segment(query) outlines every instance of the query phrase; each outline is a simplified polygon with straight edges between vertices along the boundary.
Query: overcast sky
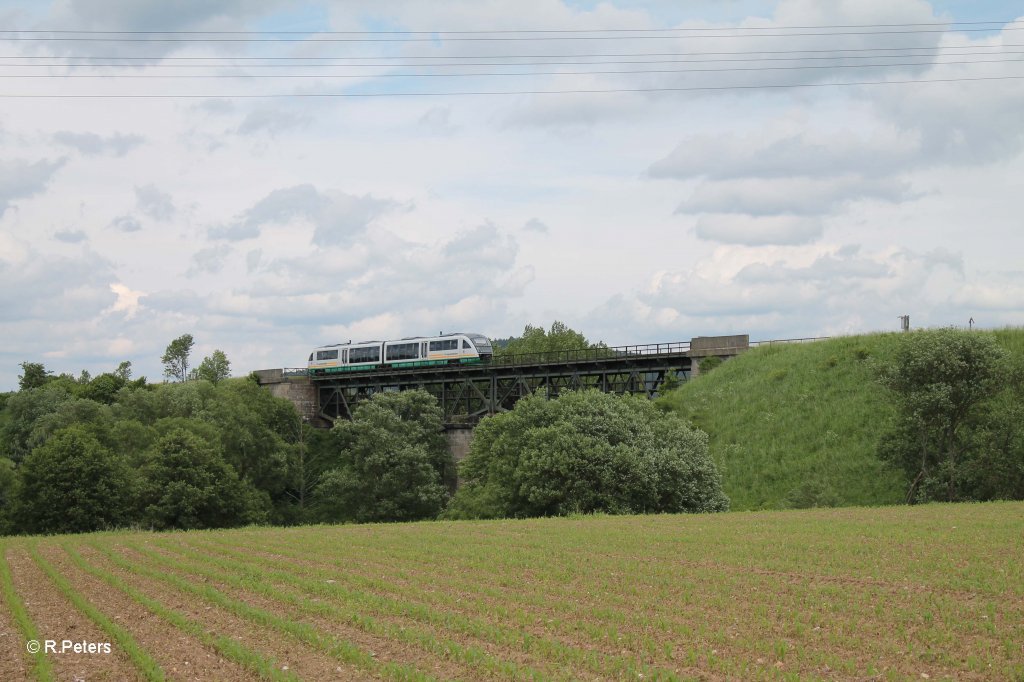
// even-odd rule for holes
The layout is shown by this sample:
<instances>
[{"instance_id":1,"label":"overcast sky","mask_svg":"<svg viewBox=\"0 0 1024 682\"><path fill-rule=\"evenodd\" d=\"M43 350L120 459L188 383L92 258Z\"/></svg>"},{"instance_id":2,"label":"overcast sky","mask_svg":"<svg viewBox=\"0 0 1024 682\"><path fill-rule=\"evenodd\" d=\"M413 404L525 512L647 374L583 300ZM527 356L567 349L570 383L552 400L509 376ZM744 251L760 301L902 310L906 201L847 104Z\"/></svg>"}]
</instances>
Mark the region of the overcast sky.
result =
<instances>
[{"instance_id":1,"label":"overcast sky","mask_svg":"<svg viewBox=\"0 0 1024 682\"><path fill-rule=\"evenodd\" d=\"M903 313L916 325L1024 325L1024 24L1019 2L892 0L611 1L522 0L287 2L257 0L0 2L0 391L16 388L20 361L39 361L55 372L109 371L124 359L152 380L161 378L160 356L171 339L188 332L196 338L195 362L220 347L237 375L261 368L302 366L314 345L467 330L502 338L557 319L612 345L747 332L752 340L895 330Z\"/></svg>"}]
</instances>

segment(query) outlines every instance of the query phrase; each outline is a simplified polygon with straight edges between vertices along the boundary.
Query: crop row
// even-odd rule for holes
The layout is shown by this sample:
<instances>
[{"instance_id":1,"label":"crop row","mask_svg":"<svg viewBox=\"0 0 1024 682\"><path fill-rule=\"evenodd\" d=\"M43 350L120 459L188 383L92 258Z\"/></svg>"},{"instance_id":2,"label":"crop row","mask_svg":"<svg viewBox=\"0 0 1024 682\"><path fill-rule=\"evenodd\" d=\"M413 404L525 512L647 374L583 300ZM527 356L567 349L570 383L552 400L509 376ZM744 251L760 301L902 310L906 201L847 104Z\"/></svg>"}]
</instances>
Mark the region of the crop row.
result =
<instances>
[{"instance_id":1,"label":"crop row","mask_svg":"<svg viewBox=\"0 0 1024 682\"><path fill-rule=\"evenodd\" d=\"M173 534L123 533L0 541L0 606L25 641L55 636L54 623L96 633L115 645L109 675L159 681L187 675L158 645L172 630L189 661L217 659L236 673L207 671L207 678L432 680L437 679L686 679L697 677L760 679L951 676L963 679L1024 679L1024 585L1017 581L1024 534L1023 505L978 505L782 514L568 519L511 522L261 529ZM39 654L25 657L19 670L39 681L69 677L69 659ZM788 556L769 555L773 542Z\"/></svg>"}]
</instances>

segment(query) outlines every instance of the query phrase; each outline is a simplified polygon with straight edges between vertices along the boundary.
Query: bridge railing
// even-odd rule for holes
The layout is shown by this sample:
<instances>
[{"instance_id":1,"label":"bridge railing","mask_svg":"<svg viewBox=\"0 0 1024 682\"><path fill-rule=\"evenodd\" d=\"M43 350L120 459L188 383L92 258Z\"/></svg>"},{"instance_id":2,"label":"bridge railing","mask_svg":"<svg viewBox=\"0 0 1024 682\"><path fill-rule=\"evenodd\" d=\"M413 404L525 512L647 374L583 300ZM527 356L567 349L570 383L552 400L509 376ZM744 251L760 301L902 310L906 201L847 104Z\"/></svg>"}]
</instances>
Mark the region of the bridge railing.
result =
<instances>
[{"instance_id":1,"label":"bridge railing","mask_svg":"<svg viewBox=\"0 0 1024 682\"><path fill-rule=\"evenodd\" d=\"M832 337L808 337L788 339L766 340L750 342L750 347L767 346L796 343L808 343L828 339Z\"/></svg>"},{"instance_id":2,"label":"bridge railing","mask_svg":"<svg viewBox=\"0 0 1024 682\"><path fill-rule=\"evenodd\" d=\"M551 363L580 362L613 358L684 354L690 350L690 341L608 347L604 346L594 348L548 351L497 356L492 359L491 364L501 366L516 366Z\"/></svg>"}]
</instances>

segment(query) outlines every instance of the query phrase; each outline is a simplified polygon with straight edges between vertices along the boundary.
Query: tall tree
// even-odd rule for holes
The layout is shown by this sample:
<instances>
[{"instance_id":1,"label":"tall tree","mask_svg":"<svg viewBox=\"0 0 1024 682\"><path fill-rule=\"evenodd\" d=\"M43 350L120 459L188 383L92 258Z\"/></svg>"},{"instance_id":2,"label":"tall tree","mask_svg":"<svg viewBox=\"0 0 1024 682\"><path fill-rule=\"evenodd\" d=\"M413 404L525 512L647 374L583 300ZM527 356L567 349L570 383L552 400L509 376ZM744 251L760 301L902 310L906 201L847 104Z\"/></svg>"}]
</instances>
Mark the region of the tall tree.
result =
<instances>
[{"instance_id":1,"label":"tall tree","mask_svg":"<svg viewBox=\"0 0 1024 682\"><path fill-rule=\"evenodd\" d=\"M42 363L26 362L22 362L21 365L23 372L19 377L19 390L26 390L41 387L52 377L52 373L47 371Z\"/></svg>"},{"instance_id":2,"label":"tall tree","mask_svg":"<svg viewBox=\"0 0 1024 682\"><path fill-rule=\"evenodd\" d=\"M188 377L188 370L189 356L194 345L192 334L185 334L170 342L160 360L164 363L164 375L181 382L185 381Z\"/></svg>"},{"instance_id":3,"label":"tall tree","mask_svg":"<svg viewBox=\"0 0 1024 682\"><path fill-rule=\"evenodd\" d=\"M215 384L224 379L229 378L230 374L230 363L224 351L217 349L211 355L204 358L196 370L196 378L203 379Z\"/></svg>"},{"instance_id":4,"label":"tall tree","mask_svg":"<svg viewBox=\"0 0 1024 682\"><path fill-rule=\"evenodd\" d=\"M433 397L418 389L399 393L378 393L355 408L352 421L339 421L332 431L337 443L337 467L325 472L315 493L318 514L323 521L373 522L378 521L405 521L436 517L450 498L445 478L454 473L454 463L442 436L442 414Z\"/></svg>"},{"instance_id":5,"label":"tall tree","mask_svg":"<svg viewBox=\"0 0 1024 682\"><path fill-rule=\"evenodd\" d=\"M881 456L904 469L911 483L907 495L907 502L935 500L952 501L973 497L965 487L965 472L971 468L971 461L978 453L970 448L971 434L986 419L984 405L1006 388L1006 354L990 335L947 328L915 332L902 339L892 363L880 369L879 380L895 399L899 413L895 428L883 436L879 447Z\"/></svg>"},{"instance_id":6,"label":"tall tree","mask_svg":"<svg viewBox=\"0 0 1024 682\"><path fill-rule=\"evenodd\" d=\"M606 348L605 344L601 342L591 344L583 334L568 327L565 323L555 320L547 332L543 327L526 324L522 336L510 338L505 345L496 349L495 353L499 357L515 355L598 348Z\"/></svg>"},{"instance_id":7,"label":"tall tree","mask_svg":"<svg viewBox=\"0 0 1024 682\"><path fill-rule=\"evenodd\" d=\"M86 532L120 526L129 522L135 489L133 473L122 456L107 449L82 425L73 425L59 432L25 458L19 469L19 481L13 513L16 528L21 532L48 533Z\"/></svg>"},{"instance_id":8,"label":"tall tree","mask_svg":"<svg viewBox=\"0 0 1024 682\"><path fill-rule=\"evenodd\" d=\"M142 471L143 478L140 494L143 524L157 529L229 527L267 521L269 498L258 491L247 481L240 479L232 467L222 457L217 446L190 432L180 429L174 429L155 444Z\"/></svg>"}]
</instances>

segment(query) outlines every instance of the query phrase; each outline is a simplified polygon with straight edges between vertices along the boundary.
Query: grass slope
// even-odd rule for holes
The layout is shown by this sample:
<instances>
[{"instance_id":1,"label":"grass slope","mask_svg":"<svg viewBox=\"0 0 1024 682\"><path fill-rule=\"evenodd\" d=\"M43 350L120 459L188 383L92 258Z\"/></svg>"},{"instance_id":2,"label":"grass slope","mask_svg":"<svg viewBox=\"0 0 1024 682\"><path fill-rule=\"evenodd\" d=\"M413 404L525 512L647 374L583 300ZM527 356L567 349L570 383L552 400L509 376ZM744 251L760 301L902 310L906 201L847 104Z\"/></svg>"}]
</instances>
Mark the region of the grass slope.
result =
<instances>
[{"instance_id":1,"label":"grass slope","mask_svg":"<svg viewBox=\"0 0 1024 682\"><path fill-rule=\"evenodd\" d=\"M875 382L875 363L888 361L903 336L899 334L877 334L830 339L809 343L764 346L753 349L679 388L662 399L662 405L681 414L710 435L711 454L723 473L724 486L735 510L820 506L872 505L902 502L906 486L903 474L883 464L876 455L877 441L894 417L894 408L882 388ZM1016 354L1024 354L1024 328L990 331L1001 345Z\"/></svg>"}]
</instances>

